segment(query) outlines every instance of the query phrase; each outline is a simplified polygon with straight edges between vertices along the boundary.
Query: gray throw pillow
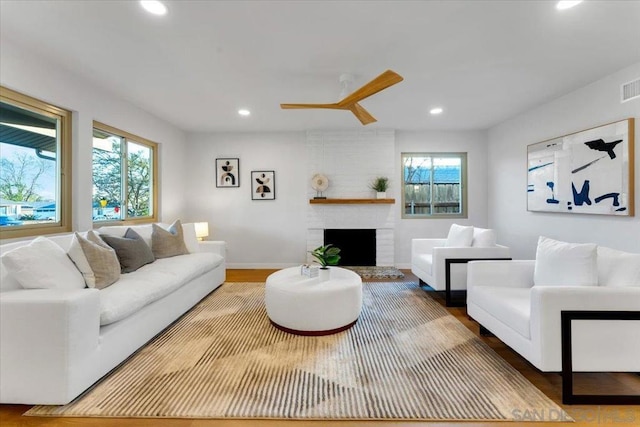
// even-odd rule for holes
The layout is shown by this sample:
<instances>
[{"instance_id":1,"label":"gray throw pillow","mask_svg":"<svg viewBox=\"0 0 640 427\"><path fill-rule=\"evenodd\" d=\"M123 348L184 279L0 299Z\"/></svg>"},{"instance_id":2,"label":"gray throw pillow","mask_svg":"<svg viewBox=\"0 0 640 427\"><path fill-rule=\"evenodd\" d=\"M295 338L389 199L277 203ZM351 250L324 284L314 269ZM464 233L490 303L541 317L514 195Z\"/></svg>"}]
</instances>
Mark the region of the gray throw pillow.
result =
<instances>
[{"instance_id":1,"label":"gray throw pillow","mask_svg":"<svg viewBox=\"0 0 640 427\"><path fill-rule=\"evenodd\" d=\"M176 220L167 231L156 224L152 224L152 249L153 255L157 258L166 258L189 253L184 241L183 231L180 220Z\"/></svg>"},{"instance_id":2,"label":"gray throw pillow","mask_svg":"<svg viewBox=\"0 0 640 427\"><path fill-rule=\"evenodd\" d=\"M145 242L141 236L133 230L129 228L123 237L119 237L102 234L100 237L110 246L114 249L120 263L122 273L129 273L134 271L147 264L154 262L155 259L150 247Z\"/></svg>"}]
</instances>

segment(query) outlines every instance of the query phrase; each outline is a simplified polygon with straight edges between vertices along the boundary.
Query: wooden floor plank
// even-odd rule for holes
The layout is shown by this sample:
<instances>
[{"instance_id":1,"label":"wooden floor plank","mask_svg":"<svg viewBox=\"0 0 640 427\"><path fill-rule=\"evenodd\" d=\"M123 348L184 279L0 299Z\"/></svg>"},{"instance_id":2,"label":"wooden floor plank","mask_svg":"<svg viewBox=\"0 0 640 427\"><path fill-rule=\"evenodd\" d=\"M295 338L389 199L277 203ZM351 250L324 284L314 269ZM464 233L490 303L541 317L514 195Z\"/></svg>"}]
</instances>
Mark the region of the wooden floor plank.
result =
<instances>
[{"instance_id":1,"label":"wooden floor plank","mask_svg":"<svg viewBox=\"0 0 640 427\"><path fill-rule=\"evenodd\" d=\"M501 422L409 422L385 421L304 421L276 420L207 420L185 419L59 418L25 417L21 416L31 406L19 405L0 405L0 426L41 427L101 426L112 427L145 427L149 426L168 427L328 427L415 427L419 426L436 427L444 426L479 427L504 427L509 423ZM530 427L544 427L570 425L575 427L590 426L640 426L640 406L586 406L582 405L566 406L561 405L561 376L555 373L542 373L495 337L481 337L481 339L550 398L567 411L576 421L575 423L553 422L537 422ZM574 392L581 394L595 391L602 392L636 394L640 393L640 376L633 374L619 374L596 373L576 375ZM237 270L229 269L227 273L227 282L263 282L269 274L277 270ZM448 308L449 312L479 337L479 329L477 323L469 319L464 308ZM404 269L405 277L402 281L417 281L417 277ZM535 414L520 414L526 419L535 419ZM438 296L435 298L444 306L444 299Z\"/></svg>"}]
</instances>

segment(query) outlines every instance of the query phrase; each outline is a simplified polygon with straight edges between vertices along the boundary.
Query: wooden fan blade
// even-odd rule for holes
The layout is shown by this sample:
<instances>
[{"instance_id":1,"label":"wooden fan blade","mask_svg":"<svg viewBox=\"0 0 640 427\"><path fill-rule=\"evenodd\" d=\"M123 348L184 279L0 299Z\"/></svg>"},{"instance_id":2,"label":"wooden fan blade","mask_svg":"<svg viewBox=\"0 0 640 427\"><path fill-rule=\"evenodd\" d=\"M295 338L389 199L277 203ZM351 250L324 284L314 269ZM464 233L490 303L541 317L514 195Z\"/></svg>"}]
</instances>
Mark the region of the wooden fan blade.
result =
<instances>
[{"instance_id":1,"label":"wooden fan blade","mask_svg":"<svg viewBox=\"0 0 640 427\"><path fill-rule=\"evenodd\" d=\"M357 103L353 103L348 109L360 120L363 125L366 125L377 121L368 111Z\"/></svg>"},{"instance_id":2,"label":"wooden fan blade","mask_svg":"<svg viewBox=\"0 0 640 427\"><path fill-rule=\"evenodd\" d=\"M378 92L402 81L403 79L400 75L391 70L387 70L377 77L340 101L337 104L344 107L360 101Z\"/></svg>"},{"instance_id":3,"label":"wooden fan blade","mask_svg":"<svg viewBox=\"0 0 640 427\"><path fill-rule=\"evenodd\" d=\"M282 109L347 109L342 107L335 103L331 104L280 104Z\"/></svg>"}]
</instances>

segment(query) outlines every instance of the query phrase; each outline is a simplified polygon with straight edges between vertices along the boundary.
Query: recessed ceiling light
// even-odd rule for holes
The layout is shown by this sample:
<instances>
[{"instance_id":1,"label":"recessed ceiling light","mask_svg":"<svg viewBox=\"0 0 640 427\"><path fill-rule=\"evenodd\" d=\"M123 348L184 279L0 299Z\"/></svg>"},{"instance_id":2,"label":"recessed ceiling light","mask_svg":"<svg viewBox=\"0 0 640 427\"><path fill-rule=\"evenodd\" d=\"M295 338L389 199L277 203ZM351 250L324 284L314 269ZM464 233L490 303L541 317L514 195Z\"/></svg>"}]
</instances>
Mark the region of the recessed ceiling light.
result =
<instances>
[{"instance_id":1,"label":"recessed ceiling light","mask_svg":"<svg viewBox=\"0 0 640 427\"><path fill-rule=\"evenodd\" d=\"M249 110L245 109L239 109L238 112L239 115L244 116L249 116L251 114Z\"/></svg>"},{"instance_id":2,"label":"recessed ceiling light","mask_svg":"<svg viewBox=\"0 0 640 427\"><path fill-rule=\"evenodd\" d=\"M556 8L559 10L565 10L573 7L581 3L584 0L561 0L556 4Z\"/></svg>"},{"instance_id":3,"label":"recessed ceiling light","mask_svg":"<svg viewBox=\"0 0 640 427\"><path fill-rule=\"evenodd\" d=\"M429 112L431 113L429 114L436 115L441 114L443 112L443 108L439 107L434 107L436 108L432 108Z\"/></svg>"},{"instance_id":4,"label":"recessed ceiling light","mask_svg":"<svg viewBox=\"0 0 640 427\"><path fill-rule=\"evenodd\" d=\"M157 0L141 0L140 3L143 8L149 12L156 15L165 15L167 12L167 8L164 4Z\"/></svg>"}]
</instances>

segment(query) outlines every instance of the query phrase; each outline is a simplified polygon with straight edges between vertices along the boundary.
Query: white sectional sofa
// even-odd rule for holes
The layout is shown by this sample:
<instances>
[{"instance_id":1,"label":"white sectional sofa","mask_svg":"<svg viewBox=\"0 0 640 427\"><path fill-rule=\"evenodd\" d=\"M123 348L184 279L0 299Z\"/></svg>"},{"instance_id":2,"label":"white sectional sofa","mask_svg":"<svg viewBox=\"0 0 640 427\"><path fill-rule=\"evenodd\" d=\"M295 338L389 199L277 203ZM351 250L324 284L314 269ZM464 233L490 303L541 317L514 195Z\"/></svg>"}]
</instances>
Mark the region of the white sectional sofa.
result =
<instances>
[{"instance_id":1,"label":"white sectional sofa","mask_svg":"<svg viewBox=\"0 0 640 427\"><path fill-rule=\"evenodd\" d=\"M197 242L192 224L184 224L185 236L192 236L188 254L159 259L131 273L123 274L117 282L103 289L24 289L3 265L0 270L0 403L39 404L66 404L83 392L225 281L225 242ZM72 242L73 234L53 236L49 238L66 251ZM0 246L0 254L4 255L12 249L27 245L31 241L21 241ZM123 235L127 227L113 227L99 230L108 234ZM151 236L150 225L132 227L144 236Z\"/></svg>"},{"instance_id":2,"label":"white sectional sofa","mask_svg":"<svg viewBox=\"0 0 640 427\"><path fill-rule=\"evenodd\" d=\"M468 315L542 371L555 372L562 370L561 347L561 311L640 311L640 254L633 254L597 246L597 277L595 282L588 285L572 286L557 285L549 286L534 285L536 260L492 261L475 261L468 264L467 307ZM581 320L573 322L573 371L640 372L640 321L600 320ZM558 277L563 275L562 269L570 268L568 264L558 260Z\"/></svg>"}]
</instances>

